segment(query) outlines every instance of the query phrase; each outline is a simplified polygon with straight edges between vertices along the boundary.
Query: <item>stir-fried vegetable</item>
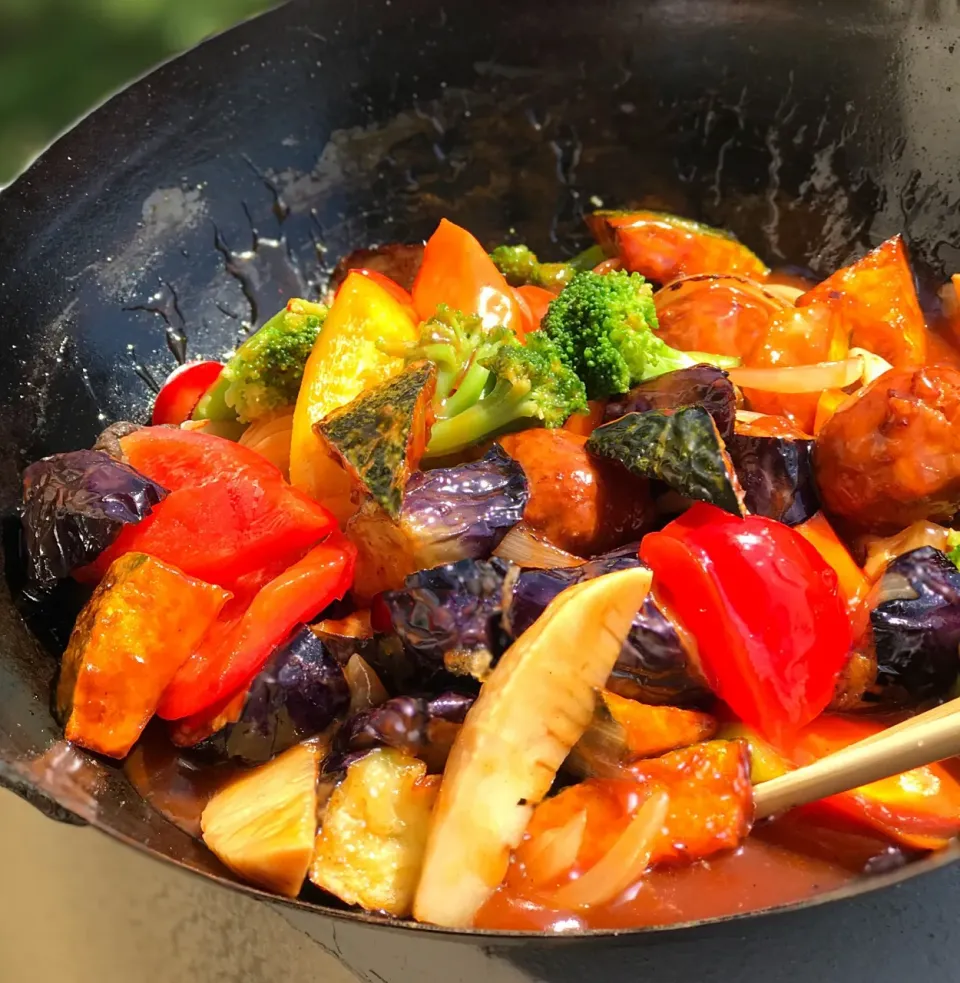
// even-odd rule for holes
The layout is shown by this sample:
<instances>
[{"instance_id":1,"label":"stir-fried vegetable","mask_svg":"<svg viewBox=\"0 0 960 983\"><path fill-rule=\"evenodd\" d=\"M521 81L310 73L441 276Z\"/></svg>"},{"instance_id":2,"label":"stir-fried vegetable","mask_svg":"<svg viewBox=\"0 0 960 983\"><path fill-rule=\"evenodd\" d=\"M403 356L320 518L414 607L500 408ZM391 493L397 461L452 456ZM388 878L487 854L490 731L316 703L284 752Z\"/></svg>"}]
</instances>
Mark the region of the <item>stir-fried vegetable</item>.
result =
<instances>
[{"instance_id":1,"label":"stir-fried vegetable","mask_svg":"<svg viewBox=\"0 0 960 983\"><path fill-rule=\"evenodd\" d=\"M537 336L543 335L557 346L562 361L583 380L589 400L626 392L634 385L672 371L704 362L724 366L738 365L738 359L695 352L682 352L670 347L656 334L657 322L651 287L641 275L616 272L604 275L585 271L576 275L549 308Z\"/></svg>"},{"instance_id":2,"label":"stir-fried vegetable","mask_svg":"<svg viewBox=\"0 0 960 983\"><path fill-rule=\"evenodd\" d=\"M327 307L296 298L244 342L228 361L215 381L193 410L193 419L229 420L236 419L244 423L252 422L275 410L293 406L296 402L308 357L322 329L327 313Z\"/></svg>"},{"instance_id":3,"label":"stir-fried vegetable","mask_svg":"<svg viewBox=\"0 0 960 983\"><path fill-rule=\"evenodd\" d=\"M329 507L342 523L355 510L350 495L350 480L336 459L330 456L313 428L330 412L350 402L366 389L395 375L403 368L402 360L386 355L379 346L386 340L409 341L415 337L415 325L408 308L374 280L357 273L350 273L340 288L307 361L296 402L291 443L290 477L294 486Z\"/></svg>"},{"instance_id":4,"label":"stir-fried vegetable","mask_svg":"<svg viewBox=\"0 0 960 983\"><path fill-rule=\"evenodd\" d=\"M411 364L396 377L362 393L349 404L331 412L317 425L316 430L349 473L394 520L399 517L406 483L419 464L427 443L433 419L432 403L436 382L436 369L430 361Z\"/></svg>"},{"instance_id":5,"label":"stir-fried vegetable","mask_svg":"<svg viewBox=\"0 0 960 983\"><path fill-rule=\"evenodd\" d=\"M346 779L333 793L326 807L309 872L310 881L348 903L401 917L410 914L439 783L426 775L426 766L420 761L391 748L382 748L373 751L348 768Z\"/></svg>"},{"instance_id":6,"label":"stir-fried vegetable","mask_svg":"<svg viewBox=\"0 0 960 983\"><path fill-rule=\"evenodd\" d=\"M214 795L202 813L201 822L204 841L223 863L248 881L292 898L299 893L311 861L317 822L317 776L323 748L315 743L305 743L292 748L276 759L242 776Z\"/></svg>"},{"instance_id":7,"label":"stir-fried vegetable","mask_svg":"<svg viewBox=\"0 0 960 983\"><path fill-rule=\"evenodd\" d=\"M159 484L102 451L81 450L52 456L32 464L24 471L21 519L27 563L27 577L32 589L45 590L76 569L93 561L115 541L125 527L140 523L168 494Z\"/></svg>"},{"instance_id":8,"label":"stir-fried vegetable","mask_svg":"<svg viewBox=\"0 0 960 983\"><path fill-rule=\"evenodd\" d=\"M701 406L688 406L673 410L651 410L640 413L631 413L595 430L586 445L590 453L619 462L636 476L660 479L684 497L711 503L735 515L745 515L743 490L712 416Z\"/></svg>"},{"instance_id":9,"label":"stir-fried vegetable","mask_svg":"<svg viewBox=\"0 0 960 983\"><path fill-rule=\"evenodd\" d=\"M118 759L126 755L157 708L163 692L204 635L230 595L221 589L186 576L179 571L145 554L130 553L115 561L79 617L63 659L56 695L57 712L64 719L66 739Z\"/></svg>"},{"instance_id":10,"label":"stir-fried vegetable","mask_svg":"<svg viewBox=\"0 0 960 983\"><path fill-rule=\"evenodd\" d=\"M619 255L626 270L638 272L661 285L681 276L704 273L715 274L741 274L761 280L769 272L761 260L729 233L685 218L656 211L597 211L589 217L588 222L595 236L607 251Z\"/></svg>"},{"instance_id":11,"label":"stir-fried vegetable","mask_svg":"<svg viewBox=\"0 0 960 983\"><path fill-rule=\"evenodd\" d=\"M417 918L453 927L467 925L506 873L510 850L518 845L535 805L543 798L564 758L588 726L593 710L593 690L601 686L611 670L630 625L650 586L649 571L633 568L573 586L553 601L543 617L512 646L487 681L454 743L443 778L414 905Z\"/></svg>"},{"instance_id":12,"label":"stir-fried vegetable","mask_svg":"<svg viewBox=\"0 0 960 983\"><path fill-rule=\"evenodd\" d=\"M804 726L826 707L851 644L851 631L844 605L838 594L836 574L805 539L785 525L757 516L738 518L700 502L660 532L647 535L641 545L641 558L652 567L659 590L696 636L705 673L712 688L745 723L756 727L762 736L777 739Z\"/></svg>"},{"instance_id":13,"label":"stir-fried vegetable","mask_svg":"<svg viewBox=\"0 0 960 983\"><path fill-rule=\"evenodd\" d=\"M485 249L468 231L444 220L427 244L354 250L337 265L321 305L293 299L226 362L190 362L168 378L153 407L153 427L114 423L91 449L50 456L26 469L21 513L28 596L46 606L98 583L69 640L55 695L66 738L102 755L130 756L133 783L177 822L182 783L192 788L189 825L238 877L292 898L307 887L368 911L455 927L532 925L619 927L689 916L684 898L700 903L700 887L734 898L777 875L777 899L935 848L960 835L960 789L953 763L934 764L776 816L750 836L754 784L786 774L956 692L960 675L960 531L960 358L922 317L902 243L895 237L819 285L771 271L733 236L671 215L642 211L591 216L600 244L565 262L543 262L524 244Z\"/></svg>"},{"instance_id":14,"label":"stir-fried vegetable","mask_svg":"<svg viewBox=\"0 0 960 983\"><path fill-rule=\"evenodd\" d=\"M528 498L528 486L522 468L495 444L480 460L449 468L440 468L415 474L406 487L400 517L395 521L373 502L367 502L349 522L346 532L358 549L357 569L354 596L366 605L380 591L402 587L406 577L416 571L467 558L484 558L491 554L508 530L521 521Z\"/></svg>"}]
</instances>

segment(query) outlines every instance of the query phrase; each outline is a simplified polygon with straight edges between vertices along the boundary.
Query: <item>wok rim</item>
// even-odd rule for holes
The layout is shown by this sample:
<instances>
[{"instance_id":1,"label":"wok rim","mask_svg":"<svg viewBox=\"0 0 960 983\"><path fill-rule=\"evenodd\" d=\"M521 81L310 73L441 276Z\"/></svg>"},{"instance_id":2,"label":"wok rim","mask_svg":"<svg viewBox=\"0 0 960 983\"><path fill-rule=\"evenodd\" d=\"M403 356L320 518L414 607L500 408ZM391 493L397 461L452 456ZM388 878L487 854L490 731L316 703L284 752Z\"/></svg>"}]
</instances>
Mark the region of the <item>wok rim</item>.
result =
<instances>
[{"instance_id":1,"label":"wok rim","mask_svg":"<svg viewBox=\"0 0 960 983\"><path fill-rule=\"evenodd\" d=\"M468 939L514 942L551 940L552 944L604 939L651 940L735 922L786 914L853 899L898 885L949 866L960 860L960 838L953 838L947 847L883 873L861 876L838 888L821 892L800 900L746 911L738 911L706 918L653 926L593 929L559 932L508 929L452 928L357 910L341 909L295 898L287 898L232 878L194 868L190 864L161 853L138 840L93 819L87 824L123 845L129 847L154 860L158 860L256 900L349 923L387 929L397 932L423 932L453 941Z\"/></svg>"}]
</instances>

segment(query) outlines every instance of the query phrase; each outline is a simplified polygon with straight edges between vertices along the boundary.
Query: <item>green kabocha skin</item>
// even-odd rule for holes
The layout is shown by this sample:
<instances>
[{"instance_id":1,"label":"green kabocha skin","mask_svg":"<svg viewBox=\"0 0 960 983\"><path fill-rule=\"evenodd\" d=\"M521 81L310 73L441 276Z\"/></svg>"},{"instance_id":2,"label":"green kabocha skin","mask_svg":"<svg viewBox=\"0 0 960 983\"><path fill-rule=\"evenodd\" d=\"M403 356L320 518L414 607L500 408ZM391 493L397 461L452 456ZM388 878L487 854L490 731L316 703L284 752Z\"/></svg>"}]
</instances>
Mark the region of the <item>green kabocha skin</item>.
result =
<instances>
[{"instance_id":1,"label":"green kabocha skin","mask_svg":"<svg viewBox=\"0 0 960 983\"><path fill-rule=\"evenodd\" d=\"M410 364L402 373L372 389L366 390L350 403L328 414L314 429L338 456L350 474L365 486L371 496L394 520L400 515L405 487L410 476L418 467L430 428L437 371L432 362L422 361Z\"/></svg>"},{"instance_id":2,"label":"green kabocha skin","mask_svg":"<svg viewBox=\"0 0 960 983\"><path fill-rule=\"evenodd\" d=\"M660 479L685 497L710 503L737 515L746 515L742 490L713 418L702 406L692 406L674 410L655 410L628 414L594 430L586 444L587 450L596 456L620 462L632 473L640 477Z\"/></svg>"},{"instance_id":3,"label":"green kabocha skin","mask_svg":"<svg viewBox=\"0 0 960 983\"><path fill-rule=\"evenodd\" d=\"M548 309L537 336L543 336L555 344L563 362L584 381L588 399L600 399L626 392L633 386L672 371L704 362L726 368L739 364L739 359L696 352L682 352L669 346L655 333L658 326L651 285L640 275L617 271L605 274L586 272L577 273Z\"/></svg>"},{"instance_id":4,"label":"green kabocha skin","mask_svg":"<svg viewBox=\"0 0 960 983\"><path fill-rule=\"evenodd\" d=\"M296 402L306 362L326 318L327 307L304 300L295 299L244 342L226 364L219 378L201 399L194 412L193 419L200 420L252 422L275 410L293 406Z\"/></svg>"},{"instance_id":5,"label":"green kabocha skin","mask_svg":"<svg viewBox=\"0 0 960 983\"><path fill-rule=\"evenodd\" d=\"M593 246L565 262L541 262L533 251L526 245L502 245L495 248L489 256L511 286L535 285L556 292L568 285L577 272L591 269L607 258L602 246Z\"/></svg>"}]
</instances>

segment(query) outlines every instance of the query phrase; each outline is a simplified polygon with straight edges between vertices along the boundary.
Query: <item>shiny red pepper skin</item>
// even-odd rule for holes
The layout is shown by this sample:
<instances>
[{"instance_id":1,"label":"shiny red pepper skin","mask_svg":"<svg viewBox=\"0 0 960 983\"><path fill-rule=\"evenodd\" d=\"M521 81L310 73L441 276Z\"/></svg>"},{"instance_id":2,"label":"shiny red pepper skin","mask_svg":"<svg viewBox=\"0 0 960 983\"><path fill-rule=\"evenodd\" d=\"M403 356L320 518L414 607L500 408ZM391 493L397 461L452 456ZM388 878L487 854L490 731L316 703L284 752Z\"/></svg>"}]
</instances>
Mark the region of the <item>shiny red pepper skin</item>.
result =
<instances>
[{"instance_id":1,"label":"shiny red pepper skin","mask_svg":"<svg viewBox=\"0 0 960 983\"><path fill-rule=\"evenodd\" d=\"M156 398L152 413L152 425L179 425L189 419L200 399L219 377L223 367L222 363L213 361L201 361L182 364L168 376Z\"/></svg>"},{"instance_id":2,"label":"shiny red pepper skin","mask_svg":"<svg viewBox=\"0 0 960 983\"><path fill-rule=\"evenodd\" d=\"M737 517L705 503L698 503L659 532L646 535L641 543L640 556L653 569L655 589L697 639L703 671L714 692L746 723L776 744L822 713L834 691L837 675L846 660L852 643L850 622L838 592L836 574L810 543L788 526L760 516Z\"/></svg>"}]
</instances>

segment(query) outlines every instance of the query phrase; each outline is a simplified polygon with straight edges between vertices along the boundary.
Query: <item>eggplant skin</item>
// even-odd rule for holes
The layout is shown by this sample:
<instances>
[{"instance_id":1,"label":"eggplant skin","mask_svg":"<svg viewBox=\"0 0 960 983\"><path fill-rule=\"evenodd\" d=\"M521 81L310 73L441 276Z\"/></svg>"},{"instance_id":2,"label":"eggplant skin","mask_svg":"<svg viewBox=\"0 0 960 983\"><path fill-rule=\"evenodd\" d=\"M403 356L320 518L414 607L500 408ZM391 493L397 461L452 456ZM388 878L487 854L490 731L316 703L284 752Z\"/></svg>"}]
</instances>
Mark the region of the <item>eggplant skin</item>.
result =
<instances>
[{"instance_id":1,"label":"eggplant skin","mask_svg":"<svg viewBox=\"0 0 960 983\"><path fill-rule=\"evenodd\" d=\"M606 686L619 695L646 703L696 707L709 698L709 690L685 641L685 636L661 608L653 595L649 593L636 617ZM512 637L518 637L533 624L553 598L561 591L576 583L621 570L642 566L638 556L638 544L634 543L594 558L580 566L548 570L530 569L521 571L510 587L504 615L504 626Z\"/></svg>"},{"instance_id":2,"label":"eggplant skin","mask_svg":"<svg viewBox=\"0 0 960 983\"><path fill-rule=\"evenodd\" d=\"M296 744L321 733L346 714L350 701L349 687L340 664L320 639L308 627L302 627L285 643L278 647L251 684L239 718L197 748L217 758L235 759L251 764L265 762Z\"/></svg>"},{"instance_id":3,"label":"eggplant skin","mask_svg":"<svg viewBox=\"0 0 960 983\"><path fill-rule=\"evenodd\" d=\"M373 602L372 615L374 629L394 635L399 639L409 660L416 666L420 684L427 684L431 678L442 672L483 678L510 643L501 625L503 586L508 567L504 561L495 558L489 561L467 559L407 576L403 589L382 592Z\"/></svg>"},{"instance_id":4,"label":"eggplant skin","mask_svg":"<svg viewBox=\"0 0 960 983\"><path fill-rule=\"evenodd\" d=\"M726 440L726 446L744 492L744 502L749 512L792 525L797 525L812 517L820 507L813 467L814 440L779 436L758 436L746 434L734 434Z\"/></svg>"},{"instance_id":5,"label":"eggplant skin","mask_svg":"<svg viewBox=\"0 0 960 983\"><path fill-rule=\"evenodd\" d=\"M98 450L79 450L50 456L32 464L24 471L21 520L27 564L28 589L44 593L76 569L91 562L114 541L126 525L141 522L167 494L167 490L129 466Z\"/></svg>"},{"instance_id":6,"label":"eggplant skin","mask_svg":"<svg viewBox=\"0 0 960 983\"><path fill-rule=\"evenodd\" d=\"M947 695L960 673L960 571L941 551L928 546L901 555L888 566L879 584L879 594L894 593L893 597L876 606L870 614L877 662L877 680L865 700L890 704L907 705Z\"/></svg>"},{"instance_id":7,"label":"eggplant skin","mask_svg":"<svg viewBox=\"0 0 960 983\"><path fill-rule=\"evenodd\" d=\"M718 367L704 363L670 372L636 386L624 395L612 398L605 408L604 422L610 422L629 413L654 410L677 409L684 406L700 405L712 416L722 438L726 441L734 432L736 409L736 391L726 372Z\"/></svg>"}]
</instances>

